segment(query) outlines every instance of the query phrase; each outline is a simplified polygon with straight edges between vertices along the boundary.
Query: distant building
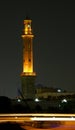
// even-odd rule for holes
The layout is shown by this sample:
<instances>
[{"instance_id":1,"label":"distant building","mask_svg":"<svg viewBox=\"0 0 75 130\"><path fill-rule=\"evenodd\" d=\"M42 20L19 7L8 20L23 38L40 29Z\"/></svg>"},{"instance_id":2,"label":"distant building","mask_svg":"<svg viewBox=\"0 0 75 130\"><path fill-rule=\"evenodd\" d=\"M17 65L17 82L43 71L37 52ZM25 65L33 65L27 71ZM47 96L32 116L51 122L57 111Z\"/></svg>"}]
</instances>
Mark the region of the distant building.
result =
<instances>
[{"instance_id":1,"label":"distant building","mask_svg":"<svg viewBox=\"0 0 75 130\"><path fill-rule=\"evenodd\" d=\"M37 85L39 86L36 86L36 96L37 98L46 99L61 99L66 97L70 99L71 98L75 95L75 93L67 92L64 90L62 90L58 88L49 87L45 87L41 85Z\"/></svg>"}]
</instances>

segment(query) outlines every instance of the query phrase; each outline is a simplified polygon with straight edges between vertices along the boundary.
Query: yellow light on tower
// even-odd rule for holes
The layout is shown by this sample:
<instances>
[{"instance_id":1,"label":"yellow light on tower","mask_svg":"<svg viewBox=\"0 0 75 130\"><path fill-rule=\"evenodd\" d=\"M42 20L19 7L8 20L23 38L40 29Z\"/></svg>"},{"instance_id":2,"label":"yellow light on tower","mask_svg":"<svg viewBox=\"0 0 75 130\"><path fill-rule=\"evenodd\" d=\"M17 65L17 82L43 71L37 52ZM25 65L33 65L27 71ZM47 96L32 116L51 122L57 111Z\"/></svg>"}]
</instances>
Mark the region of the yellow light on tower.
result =
<instances>
[{"instance_id":1,"label":"yellow light on tower","mask_svg":"<svg viewBox=\"0 0 75 130\"><path fill-rule=\"evenodd\" d=\"M28 75L35 75L35 73L33 71L33 39L34 35L32 33L31 24L32 20L24 20L24 34L22 35L23 41L23 73L21 74Z\"/></svg>"},{"instance_id":2,"label":"yellow light on tower","mask_svg":"<svg viewBox=\"0 0 75 130\"><path fill-rule=\"evenodd\" d=\"M21 76L22 90L23 97L26 99L35 99L35 86L34 83L35 85L35 80L36 74L33 70L33 38L34 36L32 32L31 24L32 20L28 19L27 19L25 20L24 21L24 28L22 37L23 41L23 67Z\"/></svg>"}]
</instances>

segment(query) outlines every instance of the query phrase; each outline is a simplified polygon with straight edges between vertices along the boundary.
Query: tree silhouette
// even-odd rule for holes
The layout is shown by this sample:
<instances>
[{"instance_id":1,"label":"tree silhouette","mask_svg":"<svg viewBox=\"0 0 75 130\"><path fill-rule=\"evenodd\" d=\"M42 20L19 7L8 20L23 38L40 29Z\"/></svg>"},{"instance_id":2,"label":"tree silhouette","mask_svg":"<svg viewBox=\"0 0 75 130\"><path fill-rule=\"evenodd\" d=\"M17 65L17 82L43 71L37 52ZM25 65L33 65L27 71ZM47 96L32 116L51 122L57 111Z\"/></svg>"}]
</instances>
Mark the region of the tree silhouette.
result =
<instances>
[{"instance_id":1,"label":"tree silhouette","mask_svg":"<svg viewBox=\"0 0 75 130\"><path fill-rule=\"evenodd\" d=\"M9 98L4 96L0 96L0 113L10 113L11 111L11 99L9 99Z\"/></svg>"},{"instance_id":2,"label":"tree silhouette","mask_svg":"<svg viewBox=\"0 0 75 130\"><path fill-rule=\"evenodd\" d=\"M4 123L0 123L0 130L26 130L22 128L21 127L18 123L14 123L6 122Z\"/></svg>"}]
</instances>

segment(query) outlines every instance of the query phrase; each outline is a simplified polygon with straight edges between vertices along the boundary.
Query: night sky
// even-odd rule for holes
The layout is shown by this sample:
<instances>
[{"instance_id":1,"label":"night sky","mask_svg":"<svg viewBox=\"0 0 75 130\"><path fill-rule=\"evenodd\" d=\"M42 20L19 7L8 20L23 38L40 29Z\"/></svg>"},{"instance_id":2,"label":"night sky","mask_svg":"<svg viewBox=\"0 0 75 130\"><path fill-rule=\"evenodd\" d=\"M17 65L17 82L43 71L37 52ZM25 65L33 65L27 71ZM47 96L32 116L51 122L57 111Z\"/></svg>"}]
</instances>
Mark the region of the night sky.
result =
<instances>
[{"instance_id":1,"label":"night sky","mask_svg":"<svg viewBox=\"0 0 75 130\"><path fill-rule=\"evenodd\" d=\"M36 84L43 84L43 86L52 86L70 91L75 92L75 5L71 0L70 2L65 0L59 2L57 1L53 2L55 1L50 2L50 0L1 0L0 3L0 96L7 96L11 98L15 98L18 94L17 90L19 89L17 88L21 88L21 82L20 75L22 71L22 40L21 36L23 29L23 21L28 15L32 20L32 24L33 32L35 36L33 41L34 49L34 71L37 73Z\"/></svg>"}]
</instances>

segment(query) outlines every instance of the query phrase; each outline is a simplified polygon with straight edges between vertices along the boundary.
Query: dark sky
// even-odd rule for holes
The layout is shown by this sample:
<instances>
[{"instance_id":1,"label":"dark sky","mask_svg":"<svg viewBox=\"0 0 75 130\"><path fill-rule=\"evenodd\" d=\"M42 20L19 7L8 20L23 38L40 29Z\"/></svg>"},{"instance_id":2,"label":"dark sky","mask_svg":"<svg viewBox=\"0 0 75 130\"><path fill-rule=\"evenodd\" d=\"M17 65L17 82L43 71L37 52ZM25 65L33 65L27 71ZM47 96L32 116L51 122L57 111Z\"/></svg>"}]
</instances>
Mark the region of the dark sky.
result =
<instances>
[{"instance_id":1,"label":"dark sky","mask_svg":"<svg viewBox=\"0 0 75 130\"><path fill-rule=\"evenodd\" d=\"M0 96L2 95L7 96L13 98L17 96L18 95L17 88L21 88L21 84L20 75L22 71L22 41L21 36L23 28L23 21L26 17L28 15L32 20L32 24L33 30L35 37L33 42L34 46L34 69L37 73L36 84L40 83L41 84L48 86L52 86L57 87L68 90L69 91L75 91L75 5L72 1L72 0L70 2L65 0L59 2L57 1L53 2L55 1L50 2L50 0L1 0L0 3Z\"/></svg>"}]
</instances>

